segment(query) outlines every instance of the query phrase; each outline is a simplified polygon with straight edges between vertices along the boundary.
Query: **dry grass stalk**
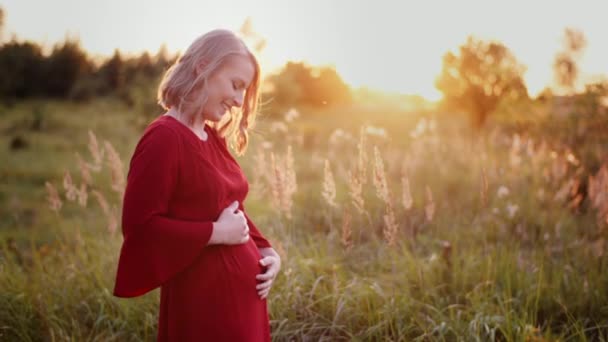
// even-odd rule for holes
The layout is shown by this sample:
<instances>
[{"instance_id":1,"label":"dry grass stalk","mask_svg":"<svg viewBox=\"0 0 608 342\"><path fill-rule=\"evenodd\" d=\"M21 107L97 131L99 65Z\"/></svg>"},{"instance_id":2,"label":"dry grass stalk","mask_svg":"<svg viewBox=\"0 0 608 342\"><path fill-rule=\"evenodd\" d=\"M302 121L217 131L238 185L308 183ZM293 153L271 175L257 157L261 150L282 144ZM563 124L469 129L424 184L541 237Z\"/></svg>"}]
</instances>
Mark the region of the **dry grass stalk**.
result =
<instances>
[{"instance_id":1,"label":"dry grass stalk","mask_svg":"<svg viewBox=\"0 0 608 342\"><path fill-rule=\"evenodd\" d=\"M426 192L427 202L425 209L426 218L428 222L432 222L435 213L436 207L430 187L427 184L426 188Z\"/></svg>"},{"instance_id":2,"label":"dry grass stalk","mask_svg":"<svg viewBox=\"0 0 608 342\"><path fill-rule=\"evenodd\" d=\"M336 208L337 206L335 201L336 195L336 188L334 178L330 166L329 160L325 159L324 168L324 179L323 186L322 195L326 202L330 207Z\"/></svg>"},{"instance_id":3,"label":"dry grass stalk","mask_svg":"<svg viewBox=\"0 0 608 342\"><path fill-rule=\"evenodd\" d=\"M57 213L58 213L62 206L62 202L60 198L57 190L54 185L52 185L49 181L45 182L45 186L47 190L47 201L48 199L50 209Z\"/></svg>"},{"instance_id":4,"label":"dry grass stalk","mask_svg":"<svg viewBox=\"0 0 608 342\"><path fill-rule=\"evenodd\" d=\"M383 161L380 153L377 147L374 147L374 175L373 179L377 194L377 195L385 204L385 215L383 216L384 224L383 234L389 246L395 245L398 228L395 217L386 175Z\"/></svg>"},{"instance_id":5,"label":"dry grass stalk","mask_svg":"<svg viewBox=\"0 0 608 342\"><path fill-rule=\"evenodd\" d=\"M450 242L448 241L443 241L441 242L442 252L442 258L449 268L450 267L452 266L452 246Z\"/></svg>"},{"instance_id":6,"label":"dry grass stalk","mask_svg":"<svg viewBox=\"0 0 608 342\"><path fill-rule=\"evenodd\" d=\"M343 246L347 251L351 249L353 245L351 223L352 217L351 215L345 207L342 217L341 242Z\"/></svg>"},{"instance_id":7,"label":"dry grass stalk","mask_svg":"<svg viewBox=\"0 0 608 342\"><path fill-rule=\"evenodd\" d=\"M488 203L488 187L489 189L487 175L486 171L484 167L482 167L481 174L481 188L480 195L482 207L487 207Z\"/></svg>"},{"instance_id":8,"label":"dry grass stalk","mask_svg":"<svg viewBox=\"0 0 608 342\"><path fill-rule=\"evenodd\" d=\"M297 191L297 182L295 168L295 164L293 155L292 146L290 145L287 149L285 164L286 176L287 176L286 180L287 180L286 186L287 194L291 198L293 194Z\"/></svg>"},{"instance_id":9,"label":"dry grass stalk","mask_svg":"<svg viewBox=\"0 0 608 342\"><path fill-rule=\"evenodd\" d=\"M271 179L270 184L272 195L272 201L274 206L281 212L283 212L288 219L292 218L291 212L293 204L292 198L297 190L297 183L295 171L293 155L291 146L289 146L286 155L283 159L275 157L274 153L271 153L271 166L274 177Z\"/></svg>"},{"instance_id":10,"label":"dry grass stalk","mask_svg":"<svg viewBox=\"0 0 608 342\"><path fill-rule=\"evenodd\" d=\"M519 134L515 134L512 140L512 145L509 154L509 160L512 167L517 167L521 164L522 158L520 154L521 146L521 142Z\"/></svg>"},{"instance_id":11,"label":"dry grass stalk","mask_svg":"<svg viewBox=\"0 0 608 342\"><path fill-rule=\"evenodd\" d=\"M100 148L96 137L94 133L90 130L88 131L89 137L89 142L88 147L90 152L93 159L93 164L88 166L91 170L97 172L101 170L104 154L104 150Z\"/></svg>"},{"instance_id":12,"label":"dry grass stalk","mask_svg":"<svg viewBox=\"0 0 608 342\"><path fill-rule=\"evenodd\" d=\"M595 176L590 174L589 178L587 191L592 208L597 209L597 221L599 226L602 227L608 226L608 167L605 163L600 169Z\"/></svg>"},{"instance_id":13,"label":"dry grass stalk","mask_svg":"<svg viewBox=\"0 0 608 342\"><path fill-rule=\"evenodd\" d=\"M410 185L408 176L407 175L403 175L401 180L402 182L402 204L404 208L406 211L411 209L413 205L413 199L411 193Z\"/></svg>"},{"instance_id":14,"label":"dry grass stalk","mask_svg":"<svg viewBox=\"0 0 608 342\"><path fill-rule=\"evenodd\" d=\"M554 154L552 155L556 157L555 158L552 163L551 168L551 173L552 179L555 184L559 183L566 175L568 171L568 164L566 160L566 159L561 156Z\"/></svg>"},{"instance_id":15,"label":"dry grass stalk","mask_svg":"<svg viewBox=\"0 0 608 342\"><path fill-rule=\"evenodd\" d=\"M386 241L389 246L393 246L396 242L397 239L398 225L396 221L392 205L389 202L386 207L386 212L383 218L385 225L383 232Z\"/></svg>"},{"instance_id":16,"label":"dry grass stalk","mask_svg":"<svg viewBox=\"0 0 608 342\"><path fill-rule=\"evenodd\" d=\"M116 205L111 208L104 196L99 192L96 189L91 192L96 199L108 221L108 226L107 228L110 233L113 234L115 233L118 227L117 210Z\"/></svg>"},{"instance_id":17,"label":"dry grass stalk","mask_svg":"<svg viewBox=\"0 0 608 342\"><path fill-rule=\"evenodd\" d=\"M90 167L83 159L80 155L79 153L76 153L77 160L80 171L81 177L81 181L87 185L91 185L92 183L92 179L90 171Z\"/></svg>"},{"instance_id":18,"label":"dry grass stalk","mask_svg":"<svg viewBox=\"0 0 608 342\"><path fill-rule=\"evenodd\" d=\"M64 189L66 192L66 199L70 201L72 201L76 200L78 194L78 190L76 186L74 185L70 172L66 170L64 175L63 184Z\"/></svg>"},{"instance_id":19,"label":"dry grass stalk","mask_svg":"<svg viewBox=\"0 0 608 342\"><path fill-rule=\"evenodd\" d=\"M80 188L77 193L78 201L79 205L82 207L86 207L87 203L88 195L87 188L87 184L83 182L80 187Z\"/></svg>"},{"instance_id":20,"label":"dry grass stalk","mask_svg":"<svg viewBox=\"0 0 608 342\"><path fill-rule=\"evenodd\" d=\"M366 136L365 127L361 127L360 132L360 138L359 142L357 146L358 150L358 155L357 170L360 182L362 185L366 184L367 178L367 165L368 159L366 151Z\"/></svg>"},{"instance_id":21,"label":"dry grass stalk","mask_svg":"<svg viewBox=\"0 0 608 342\"><path fill-rule=\"evenodd\" d=\"M107 159L108 165L110 169L112 181L111 188L122 195L125 190L125 178L123 169L123 165L119 155L110 142L104 141L105 150L107 151Z\"/></svg>"},{"instance_id":22,"label":"dry grass stalk","mask_svg":"<svg viewBox=\"0 0 608 342\"><path fill-rule=\"evenodd\" d=\"M270 184L271 188L272 198L273 205L280 211L282 211L282 206L284 194L283 183L284 185L284 175L283 171L279 165L273 152L271 152L270 156L271 166L274 176L271 180Z\"/></svg>"},{"instance_id":23,"label":"dry grass stalk","mask_svg":"<svg viewBox=\"0 0 608 342\"><path fill-rule=\"evenodd\" d=\"M107 228L110 234L113 235L115 234L118 228L118 208L114 205L110 214L108 217L108 224Z\"/></svg>"},{"instance_id":24,"label":"dry grass stalk","mask_svg":"<svg viewBox=\"0 0 608 342\"><path fill-rule=\"evenodd\" d=\"M360 133L360 138L357 146L358 150L358 156L355 172L350 171L348 172L349 178L348 186L352 204L359 213L360 214L368 214L365 210L365 203L363 195L363 186L367 181L367 164L368 160L366 150L366 128L361 126Z\"/></svg>"},{"instance_id":25,"label":"dry grass stalk","mask_svg":"<svg viewBox=\"0 0 608 342\"><path fill-rule=\"evenodd\" d=\"M575 179L568 179L559 189L555 194L553 199L557 202L564 202L568 197L571 192L572 187L575 185Z\"/></svg>"},{"instance_id":26,"label":"dry grass stalk","mask_svg":"<svg viewBox=\"0 0 608 342\"><path fill-rule=\"evenodd\" d=\"M99 192L97 190L93 190L92 193L95 198L102 209L103 213L107 215L110 213L110 207L104 196Z\"/></svg>"},{"instance_id":27,"label":"dry grass stalk","mask_svg":"<svg viewBox=\"0 0 608 342\"><path fill-rule=\"evenodd\" d=\"M353 205L361 215L365 213L363 193L363 189L361 179L358 174L358 172L354 172L349 171L349 193Z\"/></svg>"},{"instance_id":28,"label":"dry grass stalk","mask_svg":"<svg viewBox=\"0 0 608 342\"><path fill-rule=\"evenodd\" d=\"M270 182L269 172L267 170L267 165L266 155L263 148L259 147L256 152L254 156L253 179L253 184L258 187L259 187L261 192L263 192L264 186L264 182Z\"/></svg>"},{"instance_id":29,"label":"dry grass stalk","mask_svg":"<svg viewBox=\"0 0 608 342\"><path fill-rule=\"evenodd\" d=\"M373 182L377 192L377 196L386 203L390 203L390 198L387 180L383 161L379 151L377 147L374 147L374 173Z\"/></svg>"}]
</instances>

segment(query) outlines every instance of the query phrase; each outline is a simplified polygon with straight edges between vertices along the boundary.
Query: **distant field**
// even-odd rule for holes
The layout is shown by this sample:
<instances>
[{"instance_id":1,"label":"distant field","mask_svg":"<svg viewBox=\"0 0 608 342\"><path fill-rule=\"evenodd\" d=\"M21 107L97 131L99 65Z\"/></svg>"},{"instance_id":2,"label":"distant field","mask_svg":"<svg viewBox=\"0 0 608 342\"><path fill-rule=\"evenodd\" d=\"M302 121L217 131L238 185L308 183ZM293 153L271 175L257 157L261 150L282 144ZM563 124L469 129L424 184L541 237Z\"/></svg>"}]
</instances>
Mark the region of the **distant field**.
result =
<instances>
[{"instance_id":1,"label":"distant field","mask_svg":"<svg viewBox=\"0 0 608 342\"><path fill-rule=\"evenodd\" d=\"M608 226L602 210L608 210L608 171L606 131L608 119L600 116L555 116L543 104L501 110L476 139L463 120L455 114L422 112L403 113L389 108L338 108L323 110L300 109L297 115L262 116L252 134L249 152L240 160L252 186L246 205L251 216L283 256L283 269L269 297L273 340L404 340L608 341L608 293L607 250ZM120 189L111 189L121 181L112 178L111 146L121 158L123 175L127 173L129 158L148 118L107 98L86 104L59 102L28 102L0 109L0 327L0 340L148 341L156 338L158 291L133 300L116 299L111 294L121 239L119 227L111 224L120 221ZM83 176L76 152L88 166L91 178L80 195L84 205L67 199L63 178L68 170L75 188L80 192ZM99 173L94 171L95 161L90 153L90 129L104 153ZM49 208L46 181L57 188L62 205L56 213Z\"/></svg>"}]
</instances>

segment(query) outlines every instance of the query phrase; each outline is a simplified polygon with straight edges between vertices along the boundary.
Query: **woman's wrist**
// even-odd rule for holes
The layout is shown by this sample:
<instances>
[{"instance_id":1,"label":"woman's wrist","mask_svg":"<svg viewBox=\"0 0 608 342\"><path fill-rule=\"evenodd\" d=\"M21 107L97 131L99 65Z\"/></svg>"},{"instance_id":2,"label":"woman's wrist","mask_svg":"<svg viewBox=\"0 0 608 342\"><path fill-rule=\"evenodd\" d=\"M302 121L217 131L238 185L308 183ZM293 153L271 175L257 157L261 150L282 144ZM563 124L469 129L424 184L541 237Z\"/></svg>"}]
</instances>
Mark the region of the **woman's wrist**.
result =
<instances>
[{"instance_id":1,"label":"woman's wrist","mask_svg":"<svg viewBox=\"0 0 608 342\"><path fill-rule=\"evenodd\" d=\"M274 256L280 259L280 257L278 253L271 247L265 247L263 248L259 248L259 250L260 254L264 257L269 256Z\"/></svg>"},{"instance_id":2,"label":"woman's wrist","mask_svg":"<svg viewBox=\"0 0 608 342\"><path fill-rule=\"evenodd\" d=\"M222 243L220 233L221 233L221 229L219 229L219 223L217 222L213 222L212 233L207 245L213 245L220 244Z\"/></svg>"}]
</instances>

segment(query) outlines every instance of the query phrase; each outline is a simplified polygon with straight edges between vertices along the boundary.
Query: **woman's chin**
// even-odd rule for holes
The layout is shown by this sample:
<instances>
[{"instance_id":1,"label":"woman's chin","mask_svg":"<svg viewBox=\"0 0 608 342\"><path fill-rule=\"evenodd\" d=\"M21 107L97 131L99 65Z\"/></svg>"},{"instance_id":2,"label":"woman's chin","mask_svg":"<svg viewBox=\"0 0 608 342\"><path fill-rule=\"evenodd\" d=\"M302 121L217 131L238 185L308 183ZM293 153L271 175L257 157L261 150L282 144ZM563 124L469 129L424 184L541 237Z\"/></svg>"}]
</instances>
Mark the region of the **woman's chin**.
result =
<instances>
[{"instance_id":1,"label":"woman's chin","mask_svg":"<svg viewBox=\"0 0 608 342\"><path fill-rule=\"evenodd\" d=\"M225 112L223 113L215 113L210 115L206 115L206 120L213 122L218 122L222 120L226 113Z\"/></svg>"}]
</instances>

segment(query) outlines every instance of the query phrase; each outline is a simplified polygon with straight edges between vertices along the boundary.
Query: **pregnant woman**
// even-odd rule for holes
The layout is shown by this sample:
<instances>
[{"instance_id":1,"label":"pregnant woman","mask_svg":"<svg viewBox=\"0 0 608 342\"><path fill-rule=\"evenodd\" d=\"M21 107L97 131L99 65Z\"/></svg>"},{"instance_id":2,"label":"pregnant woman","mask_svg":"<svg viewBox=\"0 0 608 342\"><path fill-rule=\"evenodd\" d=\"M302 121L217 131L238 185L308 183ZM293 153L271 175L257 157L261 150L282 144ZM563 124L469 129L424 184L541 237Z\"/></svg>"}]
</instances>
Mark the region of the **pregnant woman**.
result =
<instances>
[{"instance_id":1,"label":"pregnant woman","mask_svg":"<svg viewBox=\"0 0 608 342\"><path fill-rule=\"evenodd\" d=\"M161 286L158 341L270 341L270 330L266 298L281 265L280 257L250 219L243 206L248 190L248 183L239 165L228 150L229 145L239 154L244 153L248 143L247 129L254 123L260 86L260 68L255 56L235 34L226 30L214 30L198 38L165 74L158 91L159 102L167 111L148 126L138 143L131 159L124 198L122 229L124 239L119 259L114 295L121 297L139 296Z\"/></svg>"}]
</instances>

